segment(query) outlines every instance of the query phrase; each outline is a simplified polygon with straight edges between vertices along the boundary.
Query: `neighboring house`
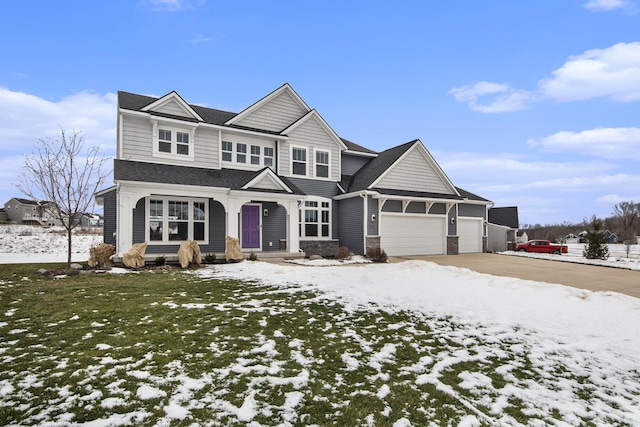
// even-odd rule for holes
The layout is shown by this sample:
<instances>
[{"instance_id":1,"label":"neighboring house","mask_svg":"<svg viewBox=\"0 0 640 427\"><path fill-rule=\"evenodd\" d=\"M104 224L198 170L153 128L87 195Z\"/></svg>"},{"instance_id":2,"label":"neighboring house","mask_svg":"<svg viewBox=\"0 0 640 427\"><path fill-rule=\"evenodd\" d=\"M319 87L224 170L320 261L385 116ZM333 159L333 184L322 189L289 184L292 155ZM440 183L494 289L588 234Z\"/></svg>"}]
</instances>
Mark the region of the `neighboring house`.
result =
<instances>
[{"instance_id":1,"label":"neighboring house","mask_svg":"<svg viewBox=\"0 0 640 427\"><path fill-rule=\"evenodd\" d=\"M488 250L492 252L499 252L507 250L515 250L517 237L517 232L519 228L519 220L517 207L502 207L500 208L490 208L488 211Z\"/></svg>"},{"instance_id":2,"label":"neighboring house","mask_svg":"<svg viewBox=\"0 0 640 427\"><path fill-rule=\"evenodd\" d=\"M516 234L516 243L524 243L528 242L529 238L527 233L523 230L518 230Z\"/></svg>"},{"instance_id":3,"label":"neighboring house","mask_svg":"<svg viewBox=\"0 0 640 427\"><path fill-rule=\"evenodd\" d=\"M572 233L566 235L564 239L566 244L576 244L581 243L582 238Z\"/></svg>"},{"instance_id":4,"label":"neighboring house","mask_svg":"<svg viewBox=\"0 0 640 427\"><path fill-rule=\"evenodd\" d=\"M4 209L6 213L8 222L19 224L44 225L48 226L61 225L60 221L55 218L52 213L52 207L55 206L51 202L43 201L36 201L28 199L18 198L13 198L4 204Z\"/></svg>"},{"instance_id":5,"label":"neighboring house","mask_svg":"<svg viewBox=\"0 0 640 427\"><path fill-rule=\"evenodd\" d=\"M0 223L6 223L8 222L8 218L6 212L4 208L0 208Z\"/></svg>"},{"instance_id":6,"label":"neighboring house","mask_svg":"<svg viewBox=\"0 0 640 427\"><path fill-rule=\"evenodd\" d=\"M225 236L237 237L244 251L333 255L339 246L345 246L358 255L380 247L390 255L451 254L486 251L486 225L488 200L455 187L419 139L377 153L338 136L317 111L310 108L288 84L285 84L238 114L188 104L175 91L158 98L119 91L116 154L114 162L114 186L96 194L97 201L104 206L104 238L106 243L115 243L119 256L129 250L133 243L148 242L147 254L176 254L181 240L192 239L198 242L203 253L225 252Z\"/></svg>"},{"instance_id":7,"label":"neighboring house","mask_svg":"<svg viewBox=\"0 0 640 427\"><path fill-rule=\"evenodd\" d=\"M75 217L74 223L76 223L81 227L103 227L103 218L101 215L92 213L80 213Z\"/></svg>"},{"instance_id":8,"label":"neighboring house","mask_svg":"<svg viewBox=\"0 0 640 427\"><path fill-rule=\"evenodd\" d=\"M613 244L618 243L618 239L617 235L609 230L605 230L604 235L606 237L609 244Z\"/></svg>"}]
</instances>

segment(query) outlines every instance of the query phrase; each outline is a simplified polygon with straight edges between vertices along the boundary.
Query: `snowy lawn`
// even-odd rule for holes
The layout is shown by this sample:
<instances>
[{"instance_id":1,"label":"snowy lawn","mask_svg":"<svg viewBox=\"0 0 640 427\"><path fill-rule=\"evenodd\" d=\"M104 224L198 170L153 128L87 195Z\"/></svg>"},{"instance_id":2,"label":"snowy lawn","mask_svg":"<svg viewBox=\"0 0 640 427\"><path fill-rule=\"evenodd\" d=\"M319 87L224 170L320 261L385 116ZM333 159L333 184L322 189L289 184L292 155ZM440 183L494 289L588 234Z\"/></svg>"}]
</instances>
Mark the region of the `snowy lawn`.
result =
<instances>
[{"instance_id":1,"label":"snowy lawn","mask_svg":"<svg viewBox=\"0 0 640 427\"><path fill-rule=\"evenodd\" d=\"M0 424L79 425L335 425L638 425L640 421L640 300L614 293L596 293L560 286L485 275L426 262L412 261L398 264L315 267L246 262L186 271L168 270L121 275L73 276L58 281L33 275L36 265L0 265Z\"/></svg>"},{"instance_id":2,"label":"snowy lawn","mask_svg":"<svg viewBox=\"0 0 640 427\"><path fill-rule=\"evenodd\" d=\"M508 255L543 259L584 264L603 266L635 270L640 270L640 245L630 245L629 247L621 243L608 245L610 257L606 260L590 260L583 257L583 251L586 244L568 244L568 253L559 255L509 251L501 252L501 254Z\"/></svg>"}]
</instances>

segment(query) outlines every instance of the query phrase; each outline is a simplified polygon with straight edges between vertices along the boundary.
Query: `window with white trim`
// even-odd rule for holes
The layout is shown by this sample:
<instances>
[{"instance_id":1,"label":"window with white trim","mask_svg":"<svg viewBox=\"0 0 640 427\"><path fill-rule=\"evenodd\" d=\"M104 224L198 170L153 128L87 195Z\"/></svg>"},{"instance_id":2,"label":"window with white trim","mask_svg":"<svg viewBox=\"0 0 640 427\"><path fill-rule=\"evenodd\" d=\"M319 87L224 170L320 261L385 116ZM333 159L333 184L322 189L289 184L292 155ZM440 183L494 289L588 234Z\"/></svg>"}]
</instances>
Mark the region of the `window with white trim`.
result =
<instances>
[{"instance_id":1,"label":"window with white trim","mask_svg":"<svg viewBox=\"0 0 640 427\"><path fill-rule=\"evenodd\" d=\"M169 125L154 122L154 145L153 152L154 156L164 157L168 158L173 157L183 159L193 160L194 155L192 146L193 132L186 128L178 127L173 127Z\"/></svg>"},{"instance_id":2,"label":"window with white trim","mask_svg":"<svg viewBox=\"0 0 640 427\"><path fill-rule=\"evenodd\" d=\"M315 177L328 178L329 176L329 163L330 153L327 151L315 150Z\"/></svg>"},{"instance_id":3,"label":"window with white trim","mask_svg":"<svg viewBox=\"0 0 640 427\"><path fill-rule=\"evenodd\" d=\"M151 244L156 243L163 243L188 240L189 239L204 243L207 243L207 204L205 200L194 200L175 198L152 198L148 199L147 212L147 218L148 240Z\"/></svg>"},{"instance_id":4,"label":"window with white trim","mask_svg":"<svg viewBox=\"0 0 640 427\"><path fill-rule=\"evenodd\" d=\"M307 150L303 148L298 148L294 147L292 150L292 175L299 175L306 176L307 172Z\"/></svg>"},{"instance_id":5,"label":"window with white trim","mask_svg":"<svg viewBox=\"0 0 640 427\"><path fill-rule=\"evenodd\" d=\"M301 238L330 238L331 234L331 202L319 198L315 199L306 200L299 213L299 233Z\"/></svg>"},{"instance_id":6,"label":"window with white trim","mask_svg":"<svg viewBox=\"0 0 640 427\"><path fill-rule=\"evenodd\" d=\"M264 147L264 166L271 167L273 166L274 160L274 149L271 147Z\"/></svg>"},{"instance_id":7,"label":"window with white trim","mask_svg":"<svg viewBox=\"0 0 640 427\"><path fill-rule=\"evenodd\" d=\"M236 162L239 163L246 163L247 144L241 143L237 143L236 146L237 153L236 158Z\"/></svg>"},{"instance_id":8,"label":"window with white trim","mask_svg":"<svg viewBox=\"0 0 640 427\"><path fill-rule=\"evenodd\" d=\"M250 161L252 165L260 165L260 160L261 146L251 145L251 157Z\"/></svg>"},{"instance_id":9,"label":"window with white trim","mask_svg":"<svg viewBox=\"0 0 640 427\"><path fill-rule=\"evenodd\" d=\"M222 141L222 160L224 161L231 162L233 158L233 142L227 141Z\"/></svg>"}]
</instances>

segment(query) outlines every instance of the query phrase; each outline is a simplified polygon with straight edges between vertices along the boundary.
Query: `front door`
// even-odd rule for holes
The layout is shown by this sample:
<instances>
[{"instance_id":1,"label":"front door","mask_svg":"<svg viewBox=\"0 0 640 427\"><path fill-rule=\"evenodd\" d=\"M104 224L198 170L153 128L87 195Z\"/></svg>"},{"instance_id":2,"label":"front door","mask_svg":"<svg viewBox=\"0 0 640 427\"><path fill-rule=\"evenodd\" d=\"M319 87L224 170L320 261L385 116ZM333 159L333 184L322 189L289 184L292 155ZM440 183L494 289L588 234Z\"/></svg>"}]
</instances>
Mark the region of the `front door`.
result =
<instances>
[{"instance_id":1,"label":"front door","mask_svg":"<svg viewBox=\"0 0 640 427\"><path fill-rule=\"evenodd\" d=\"M260 248L260 214L261 206L257 205L244 205L242 208L242 248Z\"/></svg>"}]
</instances>

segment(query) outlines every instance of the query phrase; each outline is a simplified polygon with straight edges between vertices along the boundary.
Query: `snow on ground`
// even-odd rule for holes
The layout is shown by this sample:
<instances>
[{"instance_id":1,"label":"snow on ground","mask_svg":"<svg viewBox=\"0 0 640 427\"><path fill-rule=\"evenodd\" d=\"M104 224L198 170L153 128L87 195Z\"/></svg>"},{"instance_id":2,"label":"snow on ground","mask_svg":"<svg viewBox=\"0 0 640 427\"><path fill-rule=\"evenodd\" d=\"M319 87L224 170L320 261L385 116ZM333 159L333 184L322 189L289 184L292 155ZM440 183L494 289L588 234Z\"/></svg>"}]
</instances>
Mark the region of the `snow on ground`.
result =
<instances>
[{"instance_id":1,"label":"snow on ground","mask_svg":"<svg viewBox=\"0 0 640 427\"><path fill-rule=\"evenodd\" d=\"M47 228L27 225L1 225L0 230L0 264L21 263L34 263L67 262L67 235L63 227L51 227ZM103 242L102 235L94 234L78 234L74 232L72 243L72 262L83 262L89 260L89 248Z\"/></svg>"},{"instance_id":2,"label":"snow on ground","mask_svg":"<svg viewBox=\"0 0 640 427\"><path fill-rule=\"evenodd\" d=\"M504 255L527 257L585 264L611 267L635 270L640 270L640 245L630 245L627 253L627 247L623 244L608 244L610 257L606 260L590 260L583 257L584 244L568 244L568 253L559 255L509 251L501 252Z\"/></svg>"},{"instance_id":3,"label":"snow on ground","mask_svg":"<svg viewBox=\"0 0 640 427\"><path fill-rule=\"evenodd\" d=\"M527 353L535 368L549 376L552 385L519 380L509 373L520 368L519 361L506 361L498 373L516 384L501 389L492 386L489 377L471 372L464 373L461 387L470 389L480 397L487 391L500 397L494 400L496 419L488 420L479 414L468 425L478 425L482 421L501 423L501 406L512 399L533 402L531 411L543 409L548 413L558 409L564 421L577 417L595 417L594 423L615 421L635 425L640 424L640 385L637 380L640 358L640 299L612 292L593 292L564 286L482 274L468 270L421 261L409 261L400 263L347 266L309 267L252 262L225 265L194 272L201 277L230 278L289 288L294 292L308 290L322 293L325 298L338 301L352 310L372 310L411 311L433 318L445 318L462 327L451 332L458 342L494 341L513 342L512 351ZM433 384L457 398L456 392L441 381L441 374L452 364L473 362L489 356L471 347L466 351L461 351L443 360L427 360L422 368L427 372L418 377L416 384ZM581 376L597 383L599 398L586 402L574 391L580 386L573 384ZM356 370L361 362L346 354L343 358L344 364ZM554 370L559 366L567 371L569 379L559 381ZM382 360L394 351L386 347L386 354L379 355ZM607 402L613 402L620 411L613 411Z\"/></svg>"}]
</instances>

